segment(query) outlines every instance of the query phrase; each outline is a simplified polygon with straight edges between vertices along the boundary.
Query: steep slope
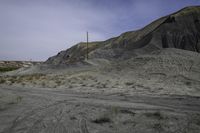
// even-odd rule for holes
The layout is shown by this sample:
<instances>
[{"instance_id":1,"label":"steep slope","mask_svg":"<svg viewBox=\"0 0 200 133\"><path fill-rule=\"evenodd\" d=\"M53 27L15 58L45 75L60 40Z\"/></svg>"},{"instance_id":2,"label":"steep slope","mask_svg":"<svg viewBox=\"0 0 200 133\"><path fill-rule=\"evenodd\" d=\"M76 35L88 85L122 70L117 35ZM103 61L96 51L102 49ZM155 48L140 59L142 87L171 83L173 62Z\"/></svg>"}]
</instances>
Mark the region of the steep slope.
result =
<instances>
[{"instance_id":1,"label":"steep slope","mask_svg":"<svg viewBox=\"0 0 200 133\"><path fill-rule=\"evenodd\" d=\"M155 21L143 28L137 31L132 31L124 33L119 36L105 41L99 42L93 42L89 43L89 59L96 58L112 59L119 58L126 59L137 55L146 54L158 49L167 48L175 48L193 51L200 52L200 41L199 43L200 35L200 6L195 6L191 7L187 7L177 12L167 16L161 18ZM86 54L86 43L82 42L64 51L59 52L56 56L51 57L44 63L56 65L65 64L71 64L84 61Z\"/></svg>"}]
</instances>

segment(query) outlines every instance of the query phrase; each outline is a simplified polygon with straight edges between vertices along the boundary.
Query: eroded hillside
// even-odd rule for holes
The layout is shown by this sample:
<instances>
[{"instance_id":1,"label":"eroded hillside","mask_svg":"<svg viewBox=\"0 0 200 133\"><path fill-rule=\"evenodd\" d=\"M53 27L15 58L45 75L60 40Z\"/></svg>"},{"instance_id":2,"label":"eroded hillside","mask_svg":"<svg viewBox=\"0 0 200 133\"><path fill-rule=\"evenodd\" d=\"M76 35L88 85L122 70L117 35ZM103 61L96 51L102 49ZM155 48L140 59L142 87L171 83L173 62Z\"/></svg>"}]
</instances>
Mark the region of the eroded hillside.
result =
<instances>
[{"instance_id":1,"label":"eroded hillside","mask_svg":"<svg viewBox=\"0 0 200 133\"><path fill-rule=\"evenodd\" d=\"M98 58L111 59L121 58L125 59L142 54L146 54L158 49L167 48L175 48L192 51L199 52L200 50L200 42L199 44L200 36L200 9L199 5L194 7L187 7L177 12L159 19L153 22L140 30L127 32L122 34L118 37L112 38L102 42L93 42L89 43L88 52L89 50L89 59ZM84 61L86 56L87 46L86 48L86 43L82 42L64 51L59 52L56 56L50 57L45 63L55 65L67 64L71 64Z\"/></svg>"}]
</instances>

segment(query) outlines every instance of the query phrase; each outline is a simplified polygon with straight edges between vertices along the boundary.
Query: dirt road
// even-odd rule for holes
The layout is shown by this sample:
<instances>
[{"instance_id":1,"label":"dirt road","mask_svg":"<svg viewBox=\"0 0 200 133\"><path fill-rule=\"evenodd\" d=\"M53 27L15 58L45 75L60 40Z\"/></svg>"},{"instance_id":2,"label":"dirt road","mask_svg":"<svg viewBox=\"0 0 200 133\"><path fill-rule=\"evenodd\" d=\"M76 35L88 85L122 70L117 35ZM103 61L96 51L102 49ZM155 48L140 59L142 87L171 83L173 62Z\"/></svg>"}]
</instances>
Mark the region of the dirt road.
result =
<instances>
[{"instance_id":1,"label":"dirt road","mask_svg":"<svg viewBox=\"0 0 200 133\"><path fill-rule=\"evenodd\" d=\"M198 132L200 129L200 97L178 96L169 96L165 95L161 96L153 96L131 95L133 96L118 93L116 94L88 94L71 92L63 89L33 88L18 88L4 87L0 86L0 92L4 94L0 98L0 104L2 105L0 109L0 133L89 133L113 133L115 132L120 133L143 132L183 132Z\"/></svg>"}]
</instances>

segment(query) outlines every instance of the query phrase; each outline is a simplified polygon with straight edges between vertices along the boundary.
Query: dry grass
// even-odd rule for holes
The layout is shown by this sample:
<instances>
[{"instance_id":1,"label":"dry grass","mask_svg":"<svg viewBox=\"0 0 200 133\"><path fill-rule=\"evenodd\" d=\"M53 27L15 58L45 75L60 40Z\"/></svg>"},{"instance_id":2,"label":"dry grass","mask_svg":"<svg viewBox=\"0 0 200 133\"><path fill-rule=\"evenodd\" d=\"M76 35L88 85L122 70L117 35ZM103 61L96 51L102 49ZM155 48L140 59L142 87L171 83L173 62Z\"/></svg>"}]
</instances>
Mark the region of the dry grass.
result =
<instances>
[{"instance_id":1,"label":"dry grass","mask_svg":"<svg viewBox=\"0 0 200 133\"><path fill-rule=\"evenodd\" d=\"M29 75L25 75L15 76L10 76L0 77L0 84L2 84L6 83L10 85L17 83L18 84L22 84L20 85L24 86L26 82L27 83L33 84L33 82L35 83L39 82L43 79L44 79L46 75L42 74L33 74Z\"/></svg>"}]
</instances>

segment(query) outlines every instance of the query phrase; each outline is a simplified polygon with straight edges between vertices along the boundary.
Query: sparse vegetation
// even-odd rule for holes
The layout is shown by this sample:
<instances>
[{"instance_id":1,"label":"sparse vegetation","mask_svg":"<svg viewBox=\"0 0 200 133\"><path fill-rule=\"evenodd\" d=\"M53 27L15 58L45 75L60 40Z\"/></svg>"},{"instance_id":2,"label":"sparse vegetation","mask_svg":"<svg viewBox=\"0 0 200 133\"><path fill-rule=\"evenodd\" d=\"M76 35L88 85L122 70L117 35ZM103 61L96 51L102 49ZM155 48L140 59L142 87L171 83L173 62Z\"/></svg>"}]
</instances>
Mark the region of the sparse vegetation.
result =
<instances>
[{"instance_id":1,"label":"sparse vegetation","mask_svg":"<svg viewBox=\"0 0 200 133\"><path fill-rule=\"evenodd\" d=\"M43 82L41 83L42 87L45 87L46 86L45 82Z\"/></svg>"},{"instance_id":2,"label":"sparse vegetation","mask_svg":"<svg viewBox=\"0 0 200 133\"><path fill-rule=\"evenodd\" d=\"M129 86L134 85L134 82L125 82L125 85Z\"/></svg>"},{"instance_id":3,"label":"sparse vegetation","mask_svg":"<svg viewBox=\"0 0 200 133\"><path fill-rule=\"evenodd\" d=\"M106 117L105 115L102 117L98 118L94 120L91 121L98 124L109 123L111 122L111 119L108 117Z\"/></svg>"},{"instance_id":4,"label":"sparse vegetation","mask_svg":"<svg viewBox=\"0 0 200 133\"><path fill-rule=\"evenodd\" d=\"M68 87L69 89L73 88L73 85L69 85Z\"/></svg>"},{"instance_id":5,"label":"sparse vegetation","mask_svg":"<svg viewBox=\"0 0 200 133\"><path fill-rule=\"evenodd\" d=\"M196 123L199 127L200 125L200 115L199 115L195 117L194 118L195 125Z\"/></svg>"},{"instance_id":6,"label":"sparse vegetation","mask_svg":"<svg viewBox=\"0 0 200 133\"><path fill-rule=\"evenodd\" d=\"M85 87L86 87L86 84L83 84L80 86Z\"/></svg>"},{"instance_id":7,"label":"sparse vegetation","mask_svg":"<svg viewBox=\"0 0 200 133\"><path fill-rule=\"evenodd\" d=\"M17 96L16 101L17 99L17 103L21 102L21 101L23 97L21 96Z\"/></svg>"},{"instance_id":8,"label":"sparse vegetation","mask_svg":"<svg viewBox=\"0 0 200 133\"><path fill-rule=\"evenodd\" d=\"M120 110L121 113L128 114L132 114L130 115L135 116L136 113L126 109L124 109Z\"/></svg>"},{"instance_id":9,"label":"sparse vegetation","mask_svg":"<svg viewBox=\"0 0 200 133\"><path fill-rule=\"evenodd\" d=\"M24 75L14 76L10 76L0 77L0 84L6 83L10 85L17 83L17 84L21 84L23 87L26 83L35 84L39 84L41 79L42 81L45 77L45 75L43 74L32 74L30 75Z\"/></svg>"},{"instance_id":10,"label":"sparse vegetation","mask_svg":"<svg viewBox=\"0 0 200 133\"><path fill-rule=\"evenodd\" d=\"M13 71L19 69L18 67L0 67L0 72L4 72Z\"/></svg>"},{"instance_id":11,"label":"sparse vegetation","mask_svg":"<svg viewBox=\"0 0 200 133\"><path fill-rule=\"evenodd\" d=\"M161 123L157 123L153 125L153 128L159 133L163 133L161 132L165 130L163 128L161 124Z\"/></svg>"},{"instance_id":12,"label":"sparse vegetation","mask_svg":"<svg viewBox=\"0 0 200 133\"><path fill-rule=\"evenodd\" d=\"M0 79L0 84L2 84L6 82L6 80L2 79Z\"/></svg>"},{"instance_id":13,"label":"sparse vegetation","mask_svg":"<svg viewBox=\"0 0 200 133\"><path fill-rule=\"evenodd\" d=\"M60 80L56 80L55 82L57 85L61 85L62 81Z\"/></svg>"},{"instance_id":14,"label":"sparse vegetation","mask_svg":"<svg viewBox=\"0 0 200 133\"><path fill-rule=\"evenodd\" d=\"M96 86L98 88L107 88L107 83L98 82Z\"/></svg>"},{"instance_id":15,"label":"sparse vegetation","mask_svg":"<svg viewBox=\"0 0 200 133\"><path fill-rule=\"evenodd\" d=\"M164 119L164 118L160 112L158 111L155 112L151 113L153 112L149 112L145 113L145 116L148 117L152 117L160 120L163 119Z\"/></svg>"},{"instance_id":16,"label":"sparse vegetation","mask_svg":"<svg viewBox=\"0 0 200 133\"><path fill-rule=\"evenodd\" d=\"M20 102L21 102L23 97L21 96L17 96L15 97L16 96L9 98L12 100L8 100L8 104L16 104Z\"/></svg>"},{"instance_id":17,"label":"sparse vegetation","mask_svg":"<svg viewBox=\"0 0 200 133\"><path fill-rule=\"evenodd\" d=\"M9 81L10 81L12 85L14 82L15 84L16 80L15 78L11 78Z\"/></svg>"},{"instance_id":18,"label":"sparse vegetation","mask_svg":"<svg viewBox=\"0 0 200 133\"><path fill-rule=\"evenodd\" d=\"M185 83L188 87L189 86L192 84L190 81L186 81Z\"/></svg>"}]
</instances>

